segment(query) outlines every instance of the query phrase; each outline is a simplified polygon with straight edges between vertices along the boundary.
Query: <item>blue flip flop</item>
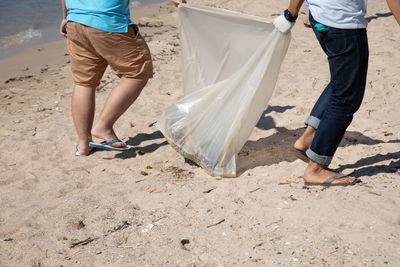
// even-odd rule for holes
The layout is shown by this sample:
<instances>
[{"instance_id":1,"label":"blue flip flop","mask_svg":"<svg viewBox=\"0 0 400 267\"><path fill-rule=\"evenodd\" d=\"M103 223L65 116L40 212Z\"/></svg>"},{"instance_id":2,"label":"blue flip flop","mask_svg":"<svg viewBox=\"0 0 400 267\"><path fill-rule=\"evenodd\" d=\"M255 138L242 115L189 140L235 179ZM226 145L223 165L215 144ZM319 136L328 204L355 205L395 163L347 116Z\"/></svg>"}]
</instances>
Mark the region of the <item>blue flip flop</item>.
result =
<instances>
[{"instance_id":1,"label":"blue flip flop","mask_svg":"<svg viewBox=\"0 0 400 267\"><path fill-rule=\"evenodd\" d=\"M122 142L121 140L117 139L110 141L107 142L105 141L98 143L91 142L90 141L89 146L92 147L105 150L123 151L126 151L130 149L130 147L115 147L111 146L113 143Z\"/></svg>"},{"instance_id":2,"label":"blue flip flop","mask_svg":"<svg viewBox=\"0 0 400 267\"><path fill-rule=\"evenodd\" d=\"M79 153L79 149L77 144L76 146L76 149L75 156L80 157L86 157L94 153L94 152L98 149L94 148L92 150L91 149L87 155L83 155Z\"/></svg>"}]
</instances>

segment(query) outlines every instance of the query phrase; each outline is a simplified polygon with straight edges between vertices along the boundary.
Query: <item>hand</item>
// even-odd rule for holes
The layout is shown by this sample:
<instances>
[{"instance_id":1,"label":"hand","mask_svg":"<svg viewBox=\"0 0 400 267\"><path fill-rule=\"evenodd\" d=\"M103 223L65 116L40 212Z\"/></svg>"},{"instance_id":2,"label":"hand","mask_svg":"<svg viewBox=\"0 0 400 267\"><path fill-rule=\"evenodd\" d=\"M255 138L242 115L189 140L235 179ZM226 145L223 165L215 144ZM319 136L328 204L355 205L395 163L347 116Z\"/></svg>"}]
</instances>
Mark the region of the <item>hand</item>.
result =
<instances>
[{"instance_id":1,"label":"hand","mask_svg":"<svg viewBox=\"0 0 400 267\"><path fill-rule=\"evenodd\" d=\"M279 17L275 19L273 23L277 30L284 34L286 34L291 30L295 23L294 22L290 22L286 19L284 15L280 15Z\"/></svg>"},{"instance_id":2,"label":"hand","mask_svg":"<svg viewBox=\"0 0 400 267\"><path fill-rule=\"evenodd\" d=\"M186 0L172 0L173 4L177 7L182 3L186 3Z\"/></svg>"},{"instance_id":3,"label":"hand","mask_svg":"<svg viewBox=\"0 0 400 267\"><path fill-rule=\"evenodd\" d=\"M66 28L67 20L65 19L63 19L61 23L59 33L65 37L67 37L67 32Z\"/></svg>"}]
</instances>

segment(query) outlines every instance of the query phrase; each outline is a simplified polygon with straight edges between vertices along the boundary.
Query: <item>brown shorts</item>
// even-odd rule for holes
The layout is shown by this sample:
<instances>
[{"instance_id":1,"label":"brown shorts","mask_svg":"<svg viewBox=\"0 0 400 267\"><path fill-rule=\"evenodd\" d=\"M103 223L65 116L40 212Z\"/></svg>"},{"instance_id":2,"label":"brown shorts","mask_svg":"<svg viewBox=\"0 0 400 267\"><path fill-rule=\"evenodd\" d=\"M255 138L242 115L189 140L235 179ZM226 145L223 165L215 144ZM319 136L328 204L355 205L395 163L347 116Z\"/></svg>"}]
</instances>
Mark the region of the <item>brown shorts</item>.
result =
<instances>
[{"instance_id":1,"label":"brown shorts","mask_svg":"<svg viewBox=\"0 0 400 267\"><path fill-rule=\"evenodd\" d=\"M98 86L108 64L115 74L121 78L128 78L142 80L147 80L153 76L153 69L150 51L145 41L139 33L136 25L129 25L127 33L121 33L107 32L70 21L67 24L67 44L71 60L71 73L75 84L90 87L96 87Z\"/></svg>"}]
</instances>

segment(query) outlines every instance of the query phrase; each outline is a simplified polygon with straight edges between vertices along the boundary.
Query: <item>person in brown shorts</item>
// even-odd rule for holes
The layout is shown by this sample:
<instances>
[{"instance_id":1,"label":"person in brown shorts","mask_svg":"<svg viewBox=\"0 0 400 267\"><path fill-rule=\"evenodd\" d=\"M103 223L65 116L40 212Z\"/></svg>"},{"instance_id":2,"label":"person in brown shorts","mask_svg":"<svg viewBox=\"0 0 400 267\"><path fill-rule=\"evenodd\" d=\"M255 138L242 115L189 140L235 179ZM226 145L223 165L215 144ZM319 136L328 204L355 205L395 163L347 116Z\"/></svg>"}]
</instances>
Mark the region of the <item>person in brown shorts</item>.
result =
<instances>
[{"instance_id":1,"label":"person in brown shorts","mask_svg":"<svg viewBox=\"0 0 400 267\"><path fill-rule=\"evenodd\" d=\"M117 6L114 1L99 1L95 3L88 2L82 7L82 1L70 0L62 0L63 12L63 19L60 26L60 33L67 38L67 45L70 55L72 77L74 81L74 86L71 105L73 121L78 135L78 140L75 156L87 156L92 152L94 147L109 150L128 150L127 145L117 137L112 126L118 119L133 103L137 98L153 73L153 69L150 51L145 41L140 34L137 26L129 20L129 0L120 0ZM112 89L106 101L96 124L93 126L95 107L95 91L108 65L121 80L116 87ZM92 142L92 136L104 140L101 144ZM114 12L109 12L112 7Z\"/></svg>"}]
</instances>

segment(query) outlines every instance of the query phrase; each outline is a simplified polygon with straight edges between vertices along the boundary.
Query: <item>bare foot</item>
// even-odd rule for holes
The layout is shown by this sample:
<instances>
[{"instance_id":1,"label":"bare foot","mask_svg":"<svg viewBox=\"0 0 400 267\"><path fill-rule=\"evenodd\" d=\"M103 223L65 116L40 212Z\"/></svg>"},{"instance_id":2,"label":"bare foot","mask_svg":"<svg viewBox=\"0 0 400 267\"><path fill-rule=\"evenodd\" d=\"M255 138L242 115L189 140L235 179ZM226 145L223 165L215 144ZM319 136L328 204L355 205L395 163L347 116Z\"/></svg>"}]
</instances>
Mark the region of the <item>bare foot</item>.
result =
<instances>
[{"instance_id":1,"label":"bare foot","mask_svg":"<svg viewBox=\"0 0 400 267\"><path fill-rule=\"evenodd\" d=\"M310 161L305 171L304 176L304 182L307 183L322 183L329 179L330 178L338 174L338 173L335 172L327 168L327 166L319 164L311 160ZM337 179L333 181L332 180L332 184L350 184L358 180L354 177L349 176L345 176L345 177Z\"/></svg>"},{"instance_id":2,"label":"bare foot","mask_svg":"<svg viewBox=\"0 0 400 267\"><path fill-rule=\"evenodd\" d=\"M107 142L118 139L118 138L112 128L111 129L103 128L102 128L97 125L93 128L92 127L91 134L95 137L101 139ZM126 143L122 142L117 142L110 145L117 148L122 148L127 146Z\"/></svg>"},{"instance_id":3,"label":"bare foot","mask_svg":"<svg viewBox=\"0 0 400 267\"><path fill-rule=\"evenodd\" d=\"M304 133L298 138L294 144L294 148L297 150L305 152L311 145L316 131L313 127L309 126L308 125Z\"/></svg>"}]
</instances>

